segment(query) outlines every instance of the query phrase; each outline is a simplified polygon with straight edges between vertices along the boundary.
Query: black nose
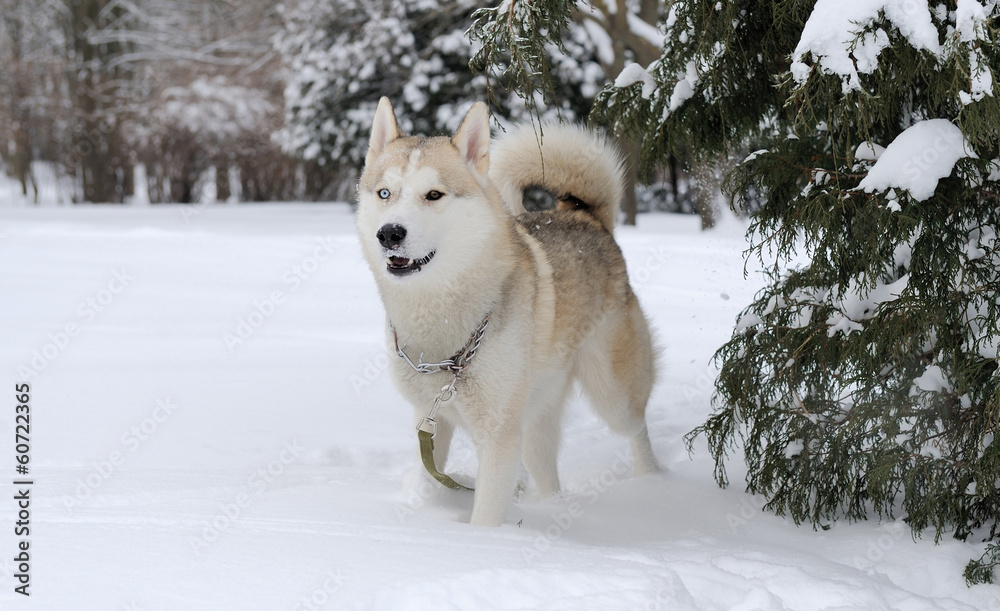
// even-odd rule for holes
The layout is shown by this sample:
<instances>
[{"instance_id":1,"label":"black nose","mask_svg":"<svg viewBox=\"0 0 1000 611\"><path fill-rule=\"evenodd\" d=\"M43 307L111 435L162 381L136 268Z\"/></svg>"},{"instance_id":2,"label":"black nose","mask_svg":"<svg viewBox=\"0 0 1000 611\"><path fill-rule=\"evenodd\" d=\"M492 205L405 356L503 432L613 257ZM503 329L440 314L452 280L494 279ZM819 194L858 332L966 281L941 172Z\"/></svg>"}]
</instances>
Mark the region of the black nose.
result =
<instances>
[{"instance_id":1,"label":"black nose","mask_svg":"<svg viewBox=\"0 0 1000 611\"><path fill-rule=\"evenodd\" d=\"M398 248L407 234L406 230L403 226L396 224L388 224L381 227L377 232L376 236L382 246L387 249L393 249Z\"/></svg>"}]
</instances>

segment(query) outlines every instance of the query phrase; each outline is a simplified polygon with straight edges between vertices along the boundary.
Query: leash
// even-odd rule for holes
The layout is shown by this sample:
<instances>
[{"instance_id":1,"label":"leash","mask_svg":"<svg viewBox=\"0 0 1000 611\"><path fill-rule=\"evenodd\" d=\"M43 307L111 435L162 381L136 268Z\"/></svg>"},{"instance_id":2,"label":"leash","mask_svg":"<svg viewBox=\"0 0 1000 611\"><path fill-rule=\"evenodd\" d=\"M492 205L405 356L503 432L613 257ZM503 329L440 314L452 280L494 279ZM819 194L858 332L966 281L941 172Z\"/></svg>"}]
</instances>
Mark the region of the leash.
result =
<instances>
[{"instance_id":1,"label":"leash","mask_svg":"<svg viewBox=\"0 0 1000 611\"><path fill-rule=\"evenodd\" d=\"M440 472L435 465L433 455L433 439L437 429L437 424L434 418L441 404L451 399L457 392L456 387L463 371L470 366L479 348L489 323L491 312L488 312L478 327L471 335L469 340L454 356L437 363L424 363L422 352L418 358L418 362L414 363L399 345L397 333L390 321L390 327L392 331L397 354L416 372L422 374L430 374L447 371L453 374L452 380L436 394L433 405L428 415L420 420L417 426L417 431L422 463L429 474L442 484L451 489L472 491L473 489L460 484L447 475Z\"/></svg>"}]
</instances>

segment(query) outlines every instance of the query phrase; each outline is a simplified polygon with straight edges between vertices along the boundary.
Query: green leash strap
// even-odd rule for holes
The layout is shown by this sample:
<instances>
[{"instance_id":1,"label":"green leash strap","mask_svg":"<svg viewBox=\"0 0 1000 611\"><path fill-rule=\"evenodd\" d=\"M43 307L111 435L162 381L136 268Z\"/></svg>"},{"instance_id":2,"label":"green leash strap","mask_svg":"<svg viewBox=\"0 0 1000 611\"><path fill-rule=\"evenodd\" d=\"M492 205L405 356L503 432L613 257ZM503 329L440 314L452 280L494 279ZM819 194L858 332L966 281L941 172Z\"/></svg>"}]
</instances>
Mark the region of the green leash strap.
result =
<instances>
[{"instance_id":1,"label":"green leash strap","mask_svg":"<svg viewBox=\"0 0 1000 611\"><path fill-rule=\"evenodd\" d=\"M465 346L452 357L438 363L424 363L421 355L416 364L409 358L400 346L395 327L389 323L392 332L397 354L418 374L430 374L447 371L453 374L451 382L443 386L434 399L433 405L427 416L422 418L417 428L421 460L428 473L441 484L451 489L473 491L473 488L463 486L438 470L434 462L433 451L433 437L436 431L436 424L434 417L442 403L451 399L454 395L462 372L469 367L478 350L491 317L491 310L485 316L477 329L473 332Z\"/></svg>"},{"instance_id":2,"label":"green leash strap","mask_svg":"<svg viewBox=\"0 0 1000 611\"><path fill-rule=\"evenodd\" d=\"M442 484L451 489L472 491L473 489L460 484L447 475L440 472L436 467L434 462L433 451L434 447L432 434L428 431L421 429L417 431L422 462L425 468L429 474Z\"/></svg>"}]
</instances>

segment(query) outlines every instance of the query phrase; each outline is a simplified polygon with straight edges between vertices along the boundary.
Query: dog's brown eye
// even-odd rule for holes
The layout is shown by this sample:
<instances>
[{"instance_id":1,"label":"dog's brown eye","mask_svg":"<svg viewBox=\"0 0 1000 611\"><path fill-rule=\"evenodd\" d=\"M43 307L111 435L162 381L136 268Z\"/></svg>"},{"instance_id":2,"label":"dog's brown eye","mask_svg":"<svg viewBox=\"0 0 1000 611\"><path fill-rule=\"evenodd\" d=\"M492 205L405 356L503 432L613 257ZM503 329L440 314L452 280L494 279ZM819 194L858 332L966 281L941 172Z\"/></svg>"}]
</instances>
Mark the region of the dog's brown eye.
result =
<instances>
[{"instance_id":1,"label":"dog's brown eye","mask_svg":"<svg viewBox=\"0 0 1000 611\"><path fill-rule=\"evenodd\" d=\"M431 190L425 196L427 200L431 201L435 201L440 199L444 195L442 192L435 190Z\"/></svg>"}]
</instances>

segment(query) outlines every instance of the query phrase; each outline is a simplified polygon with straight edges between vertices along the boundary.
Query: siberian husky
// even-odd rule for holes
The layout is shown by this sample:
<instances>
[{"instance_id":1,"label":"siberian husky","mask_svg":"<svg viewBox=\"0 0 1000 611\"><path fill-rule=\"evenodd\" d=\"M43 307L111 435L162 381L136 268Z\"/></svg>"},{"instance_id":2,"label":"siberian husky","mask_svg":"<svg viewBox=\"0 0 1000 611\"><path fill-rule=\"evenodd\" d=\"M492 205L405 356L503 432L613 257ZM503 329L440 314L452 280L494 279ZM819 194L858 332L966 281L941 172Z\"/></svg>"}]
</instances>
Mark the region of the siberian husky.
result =
<instances>
[{"instance_id":1,"label":"siberian husky","mask_svg":"<svg viewBox=\"0 0 1000 611\"><path fill-rule=\"evenodd\" d=\"M546 125L540 138L530 125L511 131L491 146L488 109L481 101L473 106L453 137L410 137L401 133L390 101L382 97L376 111L359 189L358 228L362 247L384 304L392 374L399 391L414 407L416 425L439 403L433 463L444 466L454 426L466 427L475 445L478 461L471 524L500 526L513 497L521 458L542 497L559 491L557 459L563 406L576 380L610 428L630 439L634 476L659 470L647 433L644 410L654 381L655 355L647 323L628 281L625 262L612 234L623 192L623 161L614 147L589 130L574 126ZM526 213L521 198L528 187L540 187L556 195L556 210ZM428 362L464 360L460 373L424 365Z\"/></svg>"}]
</instances>

